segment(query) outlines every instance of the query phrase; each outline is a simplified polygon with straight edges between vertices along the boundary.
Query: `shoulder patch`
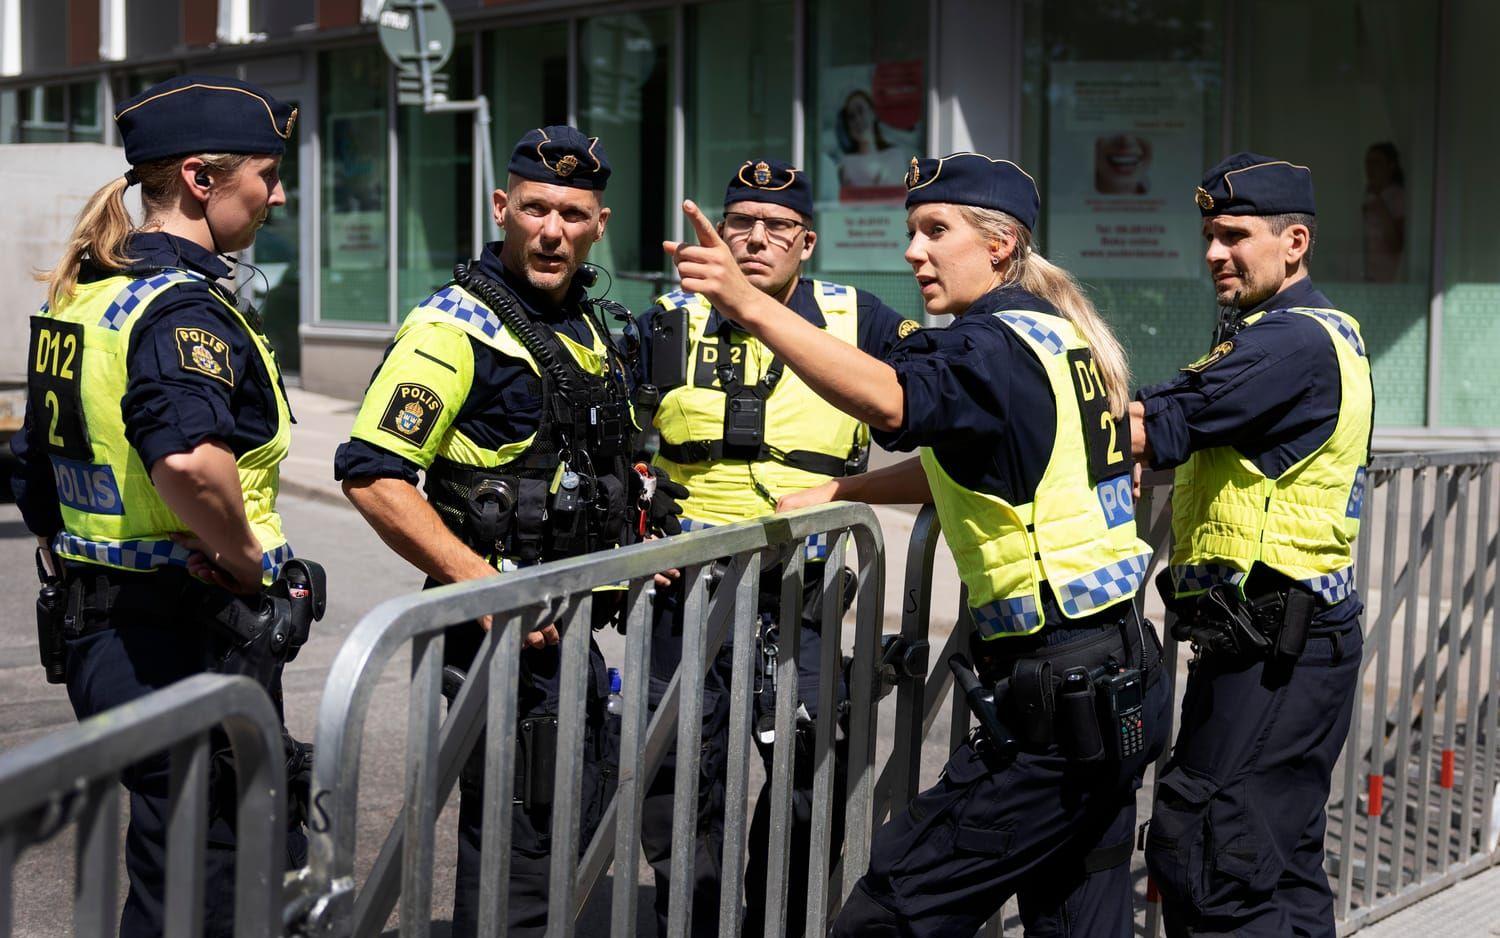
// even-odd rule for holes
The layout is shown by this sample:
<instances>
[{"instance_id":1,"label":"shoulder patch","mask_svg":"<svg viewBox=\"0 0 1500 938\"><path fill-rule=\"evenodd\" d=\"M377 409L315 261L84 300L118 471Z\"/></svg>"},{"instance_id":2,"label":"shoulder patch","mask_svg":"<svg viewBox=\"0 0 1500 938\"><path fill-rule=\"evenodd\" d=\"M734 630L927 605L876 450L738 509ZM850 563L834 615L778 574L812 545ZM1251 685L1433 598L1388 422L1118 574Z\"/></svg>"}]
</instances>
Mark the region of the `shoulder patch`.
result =
<instances>
[{"instance_id":1,"label":"shoulder patch","mask_svg":"<svg viewBox=\"0 0 1500 938\"><path fill-rule=\"evenodd\" d=\"M1181 370L1185 372L1200 373L1225 358L1234 348L1233 340L1227 340L1215 346L1209 353L1197 360L1185 366Z\"/></svg>"},{"instance_id":2,"label":"shoulder patch","mask_svg":"<svg viewBox=\"0 0 1500 938\"><path fill-rule=\"evenodd\" d=\"M922 328L921 324L918 321L910 319L903 319L897 329L897 339L903 339Z\"/></svg>"},{"instance_id":3,"label":"shoulder patch","mask_svg":"<svg viewBox=\"0 0 1500 938\"><path fill-rule=\"evenodd\" d=\"M444 406L442 400L430 389L417 383L401 383L396 386L386 410L378 424L379 428L419 448L424 446Z\"/></svg>"},{"instance_id":4,"label":"shoulder patch","mask_svg":"<svg viewBox=\"0 0 1500 938\"><path fill-rule=\"evenodd\" d=\"M188 327L178 326L174 333L182 370L195 372L223 382L230 387L234 387L235 379L229 352L229 345L211 332L199 327Z\"/></svg>"}]
</instances>

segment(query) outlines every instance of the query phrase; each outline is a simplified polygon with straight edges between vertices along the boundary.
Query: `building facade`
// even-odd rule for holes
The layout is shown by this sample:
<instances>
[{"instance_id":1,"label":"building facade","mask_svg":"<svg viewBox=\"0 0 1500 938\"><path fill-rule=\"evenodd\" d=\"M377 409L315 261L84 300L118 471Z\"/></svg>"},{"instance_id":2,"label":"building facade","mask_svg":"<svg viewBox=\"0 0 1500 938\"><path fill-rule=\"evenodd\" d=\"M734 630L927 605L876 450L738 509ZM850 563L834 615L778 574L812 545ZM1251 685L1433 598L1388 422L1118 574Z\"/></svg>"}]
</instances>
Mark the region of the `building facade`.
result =
<instances>
[{"instance_id":1,"label":"building facade","mask_svg":"<svg viewBox=\"0 0 1500 938\"><path fill-rule=\"evenodd\" d=\"M1500 432L1500 234L1490 222L1500 202L1500 180L1485 168L1500 149L1500 122L1481 96L1500 26L1500 7L1489 0L1139 0L736 0L612 2L446 0L458 35L445 71L453 100L483 94L491 105L490 151L501 156L526 128L567 121L603 139L614 165L609 233L591 258L607 271L611 297L642 309L668 270L660 242L683 235L682 197L716 208L726 176L749 153L786 156L812 173L818 208L818 275L868 288L914 316L921 305L904 262L903 174L912 155L971 149L1014 159L1035 175L1043 195L1038 247L1080 277L1123 337L1139 384L1163 379L1203 351L1215 314L1193 194L1201 170L1236 149L1270 153L1312 167L1320 206L1312 272L1327 294L1361 321L1376 371L1378 424L1384 432L1445 439ZM205 70L254 80L301 107L296 149L284 161L289 204L262 232L250 259L265 276L249 283L284 360L308 389L357 396L400 318L485 237L489 210L476 176L475 124L469 116L398 105L395 74L376 38L376 0L0 0L0 143L111 141L113 103L168 75Z\"/></svg>"}]
</instances>

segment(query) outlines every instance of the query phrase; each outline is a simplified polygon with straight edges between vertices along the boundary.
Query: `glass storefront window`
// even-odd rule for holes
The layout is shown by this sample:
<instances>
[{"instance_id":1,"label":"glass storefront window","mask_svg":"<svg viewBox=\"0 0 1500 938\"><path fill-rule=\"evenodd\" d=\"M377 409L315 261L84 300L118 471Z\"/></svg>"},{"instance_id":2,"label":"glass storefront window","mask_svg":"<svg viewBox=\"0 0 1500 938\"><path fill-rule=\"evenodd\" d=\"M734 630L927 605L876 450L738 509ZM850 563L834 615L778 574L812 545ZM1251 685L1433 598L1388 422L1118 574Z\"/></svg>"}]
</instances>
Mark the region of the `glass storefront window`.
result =
<instances>
[{"instance_id":1,"label":"glass storefront window","mask_svg":"<svg viewBox=\"0 0 1500 938\"><path fill-rule=\"evenodd\" d=\"M390 321L389 288L390 247L388 234L389 186L388 157L388 64L378 46L323 52L320 65L322 183L321 198L320 318L324 320L383 324Z\"/></svg>"},{"instance_id":2,"label":"glass storefront window","mask_svg":"<svg viewBox=\"0 0 1500 938\"><path fill-rule=\"evenodd\" d=\"M568 28L566 22L499 29L486 33L484 67L486 92L492 108L492 151L497 186L505 186L505 170L512 147L525 132L534 128L568 122Z\"/></svg>"},{"instance_id":3,"label":"glass storefront window","mask_svg":"<svg viewBox=\"0 0 1500 938\"><path fill-rule=\"evenodd\" d=\"M1496 349L1500 349L1500 262L1497 256L1493 207L1500 203L1500 181L1493 170L1494 155L1500 147L1500 122L1475 117L1490 112L1489 83L1493 69L1494 37L1500 29L1500 7L1487 0L1455 0L1450 9L1449 46L1444 57L1443 145L1445 160L1445 197L1443 207L1443 295L1438 404L1438 419L1443 426L1500 428L1500 373L1495 366Z\"/></svg>"},{"instance_id":4,"label":"glass storefront window","mask_svg":"<svg viewBox=\"0 0 1500 938\"><path fill-rule=\"evenodd\" d=\"M73 142L103 142L103 130L100 119L100 85L97 80L72 84L68 87L69 139Z\"/></svg>"},{"instance_id":5,"label":"glass storefront window","mask_svg":"<svg viewBox=\"0 0 1500 938\"><path fill-rule=\"evenodd\" d=\"M420 106L399 106L397 116L398 160L398 318L452 277L454 263L472 254L472 219L476 210L473 181L473 120L470 114L425 113ZM449 97L455 100L468 100L473 94L473 37L462 36L443 71L449 78Z\"/></svg>"},{"instance_id":6,"label":"glass storefront window","mask_svg":"<svg viewBox=\"0 0 1500 938\"><path fill-rule=\"evenodd\" d=\"M904 0L826 0L811 6L807 35L811 60L807 75L807 166L813 183L819 240L811 263L836 279L872 291L908 313L920 309L901 299L915 294L903 255L905 244L904 178L910 159L926 150L929 3Z\"/></svg>"},{"instance_id":7,"label":"glass storefront window","mask_svg":"<svg viewBox=\"0 0 1500 938\"><path fill-rule=\"evenodd\" d=\"M790 161L794 94L792 53L794 28L793 3L785 0L749 5L731 0L720 0L689 7L688 43L687 130L685 192L713 217L722 204L726 181L745 159L756 155Z\"/></svg>"},{"instance_id":8,"label":"glass storefront window","mask_svg":"<svg viewBox=\"0 0 1500 938\"><path fill-rule=\"evenodd\" d=\"M1136 385L1161 381L1206 351L1214 323L1214 298L1202 261L1201 219L1192 195L1204 170L1222 157L1221 67L1224 29L1217 0L1153 0L1128 6L1101 0L1027 1L1022 165L1037 178L1043 207L1036 237L1040 251L1078 277L1126 345Z\"/></svg>"},{"instance_id":9,"label":"glass storefront window","mask_svg":"<svg viewBox=\"0 0 1500 938\"><path fill-rule=\"evenodd\" d=\"M613 165L605 202L613 210L605 239L594 246L589 259L613 274L660 271L666 261L660 245L672 229L668 217L672 175L671 130L672 98L671 75L672 15L668 10L600 16L582 20L580 32L578 118L582 132L600 138ZM652 300L650 283L614 277L609 296L633 309L644 309Z\"/></svg>"}]
</instances>

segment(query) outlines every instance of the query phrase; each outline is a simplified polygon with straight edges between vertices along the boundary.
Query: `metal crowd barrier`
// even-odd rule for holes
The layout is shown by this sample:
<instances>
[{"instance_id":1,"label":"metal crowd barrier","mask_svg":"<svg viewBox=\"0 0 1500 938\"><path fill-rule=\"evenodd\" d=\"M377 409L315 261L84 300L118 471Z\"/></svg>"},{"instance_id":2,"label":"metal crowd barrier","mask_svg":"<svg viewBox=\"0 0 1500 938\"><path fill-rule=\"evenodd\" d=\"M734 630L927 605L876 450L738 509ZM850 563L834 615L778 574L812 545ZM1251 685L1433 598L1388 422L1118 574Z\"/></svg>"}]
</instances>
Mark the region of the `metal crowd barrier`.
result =
<instances>
[{"instance_id":1,"label":"metal crowd barrier","mask_svg":"<svg viewBox=\"0 0 1500 938\"><path fill-rule=\"evenodd\" d=\"M0 915L0 935L11 935L13 924L13 874L19 855L77 822L74 900L74 935L102 936L115 934L119 925L117 872L120 849L120 773L148 753L170 751L171 776L166 861L165 935L173 938L203 934L204 858L208 820L208 790L212 732L220 727L227 734L236 762L238 794L235 895L235 935L256 938L282 935L285 840L285 765L279 721L264 689L248 678L201 674L0 755Z\"/></svg>"},{"instance_id":2,"label":"metal crowd barrier","mask_svg":"<svg viewBox=\"0 0 1500 938\"><path fill-rule=\"evenodd\" d=\"M883 614L884 550L879 524L867 506L839 504L708 530L521 570L496 579L447 586L381 604L356 627L332 665L319 710L309 865L298 888L310 900L300 912L300 931L338 936L379 934L399 898L401 936L426 936L430 931L435 820L484 726L513 727L517 720L516 691L522 634L553 622L561 632L559 727L553 797L548 936L571 935L583 905L617 857L611 904L612 935L636 934L642 795L676 737L670 929L675 936L689 932L704 676L726 640L731 643L733 686L751 687L759 579L763 565L782 563L783 609L801 608L804 543L812 535L828 536L827 576L839 575L850 538L859 555L852 674L875 675ZM625 690L617 790L591 843L580 845L580 790L592 590L626 582ZM854 680L850 689L845 862L839 883L832 887L828 867L834 776L833 720L820 720L816 734L809 907L827 909L843 899L867 864L873 824L875 681ZM354 880L360 754L368 709L382 670L409 644L412 651L404 805L363 884ZM779 934L785 926L799 621L791 615L781 624L771 798L768 933ZM486 733L479 933L488 936L504 933L516 734L508 731ZM653 574L678 568L686 584L682 661L648 724L648 669ZM494 615L494 624L444 719L440 707L443 629L482 615ZM744 806L749 796L750 693L736 693L730 706L727 803ZM725 862L718 931L731 938L740 934L742 864ZM747 835L744 811L729 811L724 824L725 857L743 857ZM824 626L839 634L841 589L828 588L823 614ZM823 674L837 674L839 642L824 642ZM835 682L824 680L820 713L832 713ZM707 577L719 559L728 562L715 589Z\"/></svg>"}]
</instances>

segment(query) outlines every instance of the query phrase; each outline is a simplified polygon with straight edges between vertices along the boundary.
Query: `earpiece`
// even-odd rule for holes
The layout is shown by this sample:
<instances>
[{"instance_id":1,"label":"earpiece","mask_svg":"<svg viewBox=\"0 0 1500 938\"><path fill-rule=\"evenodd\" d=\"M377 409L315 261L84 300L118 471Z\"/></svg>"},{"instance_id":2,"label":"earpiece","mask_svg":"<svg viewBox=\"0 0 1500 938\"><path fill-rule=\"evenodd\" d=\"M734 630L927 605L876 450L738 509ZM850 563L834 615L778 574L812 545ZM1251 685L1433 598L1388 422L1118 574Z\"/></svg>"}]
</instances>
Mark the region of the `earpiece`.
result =
<instances>
[{"instance_id":1,"label":"earpiece","mask_svg":"<svg viewBox=\"0 0 1500 938\"><path fill-rule=\"evenodd\" d=\"M589 264L582 264L577 270L574 275L575 281L585 288L589 288L593 286L597 280L598 276L598 269Z\"/></svg>"},{"instance_id":2,"label":"earpiece","mask_svg":"<svg viewBox=\"0 0 1500 938\"><path fill-rule=\"evenodd\" d=\"M212 184L210 179L206 171L200 170L195 174L195 183L200 186L206 188L210 188Z\"/></svg>"}]
</instances>

